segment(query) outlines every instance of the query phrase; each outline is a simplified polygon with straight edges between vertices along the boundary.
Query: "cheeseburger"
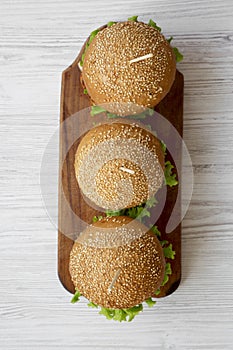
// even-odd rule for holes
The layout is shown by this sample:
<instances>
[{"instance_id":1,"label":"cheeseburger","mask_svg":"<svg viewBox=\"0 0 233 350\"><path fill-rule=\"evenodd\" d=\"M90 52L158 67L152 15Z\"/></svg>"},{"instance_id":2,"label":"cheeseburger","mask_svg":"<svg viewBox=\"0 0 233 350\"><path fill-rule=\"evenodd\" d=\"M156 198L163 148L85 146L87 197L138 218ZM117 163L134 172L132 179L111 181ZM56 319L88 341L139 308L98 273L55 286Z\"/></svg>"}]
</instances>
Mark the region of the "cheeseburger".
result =
<instances>
[{"instance_id":1,"label":"cheeseburger","mask_svg":"<svg viewBox=\"0 0 233 350\"><path fill-rule=\"evenodd\" d=\"M132 307L141 303L153 295L163 282L165 270L165 261L162 248L155 234L138 221L125 216L103 218L90 226L84 231L74 245L70 257L70 272L73 283L82 295L95 304L107 308L120 309L124 309Z\"/></svg>"},{"instance_id":2,"label":"cheeseburger","mask_svg":"<svg viewBox=\"0 0 233 350\"><path fill-rule=\"evenodd\" d=\"M164 154L161 143L154 134L132 121L128 123L123 119L116 121L102 124L91 129L82 139L76 151L74 167L77 181L82 192L92 203L106 210L117 210L125 208L134 207L146 202L157 192L164 182L164 169L165 167Z\"/></svg>"},{"instance_id":3,"label":"cheeseburger","mask_svg":"<svg viewBox=\"0 0 233 350\"><path fill-rule=\"evenodd\" d=\"M86 91L95 105L109 104L108 110L119 115L135 114L143 110L136 107L137 106L153 108L160 102L169 91L175 78L177 49L171 47L170 43L171 39L167 40L161 32L161 30L151 19L149 24L137 21L137 17L133 17L127 21L115 23L111 22L103 29L94 31L91 35L79 66L82 71L82 79L84 83ZM113 107L110 103L114 103Z\"/></svg>"},{"instance_id":4,"label":"cheeseburger","mask_svg":"<svg viewBox=\"0 0 233 350\"><path fill-rule=\"evenodd\" d=\"M172 249L172 245L165 241L159 241L160 234L156 226L149 229L137 220L132 219L127 216L109 216L96 218L95 222L84 230L80 235L74 244L70 254L70 262L69 267L71 278L77 291L70 302L74 303L78 302L82 296L89 300L88 306L96 309L100 308L99 314L104 315L107 319L121 322L124 321L132 321L136 315L143 311L144 305L151 307L157 302L152 299L161 293L160 288L167 283L172 272L170 260L175 258L175 253Z\"/></svg>"}]
</instances>

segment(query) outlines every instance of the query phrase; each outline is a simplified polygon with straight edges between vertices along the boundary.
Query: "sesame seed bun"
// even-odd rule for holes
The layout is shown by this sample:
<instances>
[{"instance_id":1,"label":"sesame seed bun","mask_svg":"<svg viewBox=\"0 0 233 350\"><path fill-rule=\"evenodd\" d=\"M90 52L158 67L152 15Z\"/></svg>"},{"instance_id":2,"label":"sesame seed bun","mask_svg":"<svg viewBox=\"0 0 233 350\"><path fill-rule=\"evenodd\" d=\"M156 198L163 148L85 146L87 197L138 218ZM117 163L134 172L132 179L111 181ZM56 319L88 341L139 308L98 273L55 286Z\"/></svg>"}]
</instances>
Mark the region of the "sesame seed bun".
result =
<instances>
[{"instance_id":1,"label":"sesame seed bun","mask_svg":"<svg viewBox=\"0 0 233 350\"><path fill-rule=\"evenodd\" d=\"M130 122L130 123L115 121L100 125L90 130L82 139L76 151L74 167L77 180L82 193L94 204L104 209L115 210L137 206L145 202L155 194L162 185L164 181L164 153L162 149L160 141L150 132L137 124Z\"/></svg>"},{"instance_id":2,"label":"sesame seed bun","mask_svg":"<svg viewBox=\"0 0 233 350\"><path fill-rule=\"evenodd\" d=\"M87 90L93 102L98 105L110 103L109 111L122 115L126 115L126 111L120 109L113 106L111 108L111 102L118 102L123 105L129 103L152 108L160 102L169 91L175 78L176 66L175 56L172 48L166 39L159 31L145 23L139 22L127 21L117 23L109 27L102 29L96 36L91 43L85 54L82 76ZM137 62L129 62L134 59L143 56L150 54L154 56ZM129 112L135 113L133 105Z\"/></svg>"},{"instance_id":3,"label":"sesame seed bun","mask_svg":"<svg viewBox=\"0 0 233 350\"><path fill-rule=\"evenodd\" d=\"M160 287L164 277L165 269L165 261L161 245L156 236L137 220L133 220L128 217L120 216L105 218L89 227L83 232L81 241L76 241L73 246L70 256L70 272L73 283L80 293L95 304L108 308L128 308L137 305L153 295L156 290ZM119 245L114 244L112 240L112 234L114 228L114 234L124 241L129 232L131 239L123 244ZM98 241L98 231L105 228L105 246L103 247ZM89 237L85 242L85 236ZM134 235L134 239L132 241L132 235ZM130 229L127 227L130 223Z\"/></svg>"}]
</instances>

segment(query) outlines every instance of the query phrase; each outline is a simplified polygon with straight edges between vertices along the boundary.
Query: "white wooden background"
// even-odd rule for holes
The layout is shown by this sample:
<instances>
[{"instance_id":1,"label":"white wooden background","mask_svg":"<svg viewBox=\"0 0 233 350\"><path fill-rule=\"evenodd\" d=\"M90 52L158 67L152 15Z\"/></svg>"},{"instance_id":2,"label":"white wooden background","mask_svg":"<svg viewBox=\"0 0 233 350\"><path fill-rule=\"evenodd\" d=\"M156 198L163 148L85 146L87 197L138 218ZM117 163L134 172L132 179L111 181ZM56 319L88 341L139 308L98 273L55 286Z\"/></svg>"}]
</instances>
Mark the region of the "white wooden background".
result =
<instances>
[{"instance_id":1,"label":"white wooden background","mask_svg":"<svg viewBox=\"0 0 233 350\"><path fill-rule=\"evenodd\" d=\"M59 0L1 0L0 9L0 218L0 348L5 350L64 349L112 349L207 350L233 350L233 162L232 158L233 144L233 70L233 4L231 0L194 1L164 0L91 1ZM41 200L39 180L40 165L44 149L59 121L59 108L61 73L75 58L89 32L110 20L122 20L134 14L140 14L142 20L155 19L167 35L174 35L174 42L184 54L185 60L178 66L185 76L184 137L191 153L195 176L194 192L189 211L183 223L183 280L179 289L171 296L158 302L154 309L147 309L130 324L110 322L97 314L96 310L88 309L85 302L75 305L70 304L70 296L58 282L56 267L56 247L57 233L47 217Z\"/></svg>"}]
</instances>

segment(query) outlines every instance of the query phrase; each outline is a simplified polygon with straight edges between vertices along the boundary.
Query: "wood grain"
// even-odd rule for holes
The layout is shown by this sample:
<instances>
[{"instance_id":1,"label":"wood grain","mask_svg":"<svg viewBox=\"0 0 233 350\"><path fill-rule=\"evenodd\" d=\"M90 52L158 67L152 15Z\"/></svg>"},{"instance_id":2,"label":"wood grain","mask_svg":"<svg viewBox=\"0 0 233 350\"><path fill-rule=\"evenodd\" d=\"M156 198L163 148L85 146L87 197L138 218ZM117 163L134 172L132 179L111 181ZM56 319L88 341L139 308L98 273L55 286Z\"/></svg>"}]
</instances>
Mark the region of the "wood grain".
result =
<instances>
[{"instance_id":1,"label":"wood grain","mask_svg":"<svg viewBox=\"0 0 233 350\"><path fill-rule=\"evenodd\" d=\"M130 0L114 2L103 0L88 1L34 0L0 0L0 25L0 211L0 347L5 350L66 350L70 349L129 350L232 350L233 338L232 326L233 322L233 235L233 168L232 163L233 135L233 70L233 24L232 20L233 4L231 0L194 1L160 0ZM184 61L177 67L185 76L184 97L184 139L191 155L194 171L194 189L191 205L182 225L182 281L178 290L169 297L159 300L153 309L146 308L141 315L129 324L119 324L107 321L94 310L88 308L84 299L77 305L70 305L70 294L61 286L57 276L57 231L48 218L41 199L39 176L43 152L51 136L59 124L61 73L76 56L90 32L110 20L122 20L134 14L147 22L151 17L161 26L166 35L174 37L174 43L184 55Z\"/></svg>"}]
</instances>

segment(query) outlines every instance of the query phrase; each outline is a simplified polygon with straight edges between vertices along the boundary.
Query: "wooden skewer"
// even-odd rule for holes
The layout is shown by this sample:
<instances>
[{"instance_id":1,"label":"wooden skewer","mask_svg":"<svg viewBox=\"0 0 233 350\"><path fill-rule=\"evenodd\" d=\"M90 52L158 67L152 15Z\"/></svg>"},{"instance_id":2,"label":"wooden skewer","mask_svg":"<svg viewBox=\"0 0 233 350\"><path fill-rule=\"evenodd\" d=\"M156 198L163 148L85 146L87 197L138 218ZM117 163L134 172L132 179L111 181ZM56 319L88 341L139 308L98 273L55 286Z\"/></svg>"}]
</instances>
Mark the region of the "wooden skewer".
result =
<instances>
[{"instance_id":1,"label":"wooden skewer","mask_svg":"<svg viewBox=\"0 0 233 350\"><path fill-rule=\"evenodd\" d=\"M148 54L147 54L143 56L138 57L129 61L130 65L132 63L139 62L139 61L147 59L153 57L153 55L154 54L150 53Z\"/></svg>"},{"instance_id":2,"label":"wooden skewer","mask_svg":"<svg viewBox=\"0 0 233 350\"><path fill-rule=\"evenodd\" d=\"M135 172L132 170L124 167L120 167L120 171L121 170L125 172L127 172L133 175Z\"/></svg>"},{"instance_id":3,"label":"wooden skewer","mask_svg":"<svg viewBox=\"0 0 233 350\"><path fill-rule=\"evenodd\" d=\"M116 272L116 273L108 289L108 293L111 293L112 290L116 281L119 276L121 272L121 269L118 269Z\"/></svg>"}]
</instances>

